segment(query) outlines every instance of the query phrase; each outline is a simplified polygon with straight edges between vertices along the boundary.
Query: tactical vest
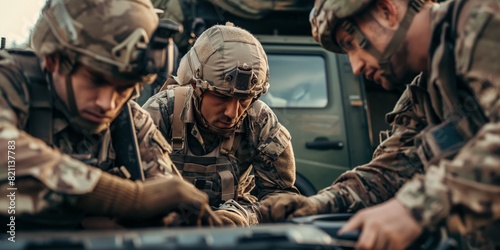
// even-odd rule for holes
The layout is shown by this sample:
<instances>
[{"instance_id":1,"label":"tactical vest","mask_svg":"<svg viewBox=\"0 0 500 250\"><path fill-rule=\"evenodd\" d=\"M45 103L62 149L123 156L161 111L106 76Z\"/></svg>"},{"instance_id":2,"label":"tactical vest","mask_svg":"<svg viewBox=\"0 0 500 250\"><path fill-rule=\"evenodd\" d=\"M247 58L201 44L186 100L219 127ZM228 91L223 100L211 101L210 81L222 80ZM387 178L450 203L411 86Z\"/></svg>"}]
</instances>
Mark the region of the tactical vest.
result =
<instances>
[{"instance_id":1,"label":"tactical vest","mask_svg":"<svg viewBox=\"0 0 500 250\"><path fill-rule=\"evenodd\" d=\"M53 131L54 121L54 105L53 95L50 89L45 73L41 70L39 58L35 55L33 51L25 50L8 50L7 52L11 55L16 65L22 69L26 83L29 96L29 114L24 128L26 132L33 136L42 140L48 145L52 147L58 147L57 143L53 141L54 137ZM111 135L108 133L102 137L98 159L89 154L82 154L70 153L71 157L93 166L101 168L103 170L122 177L127 177L127 170L122 167L118 168L114 167L114 154L111 148ZM13 74L9 71L5 71L7 77L12 78Z\"/></svg>"},{"instance_id":2,"label":"tactical vest","mask_svg":"<svg viewBox=\"0 0 500 250\"><path fill-rule=\"evenodd\" d=\"M175 94L173 116L172 127L172 142L173 152L170 157L184 178L184 179L193 184L199 189L208 194L210 205L218 207L222 203L231 199L236 199L238 195L238 183L240 174L238 161L234 154L238 147L244 130L242 125L240 129L236 129L233 133L223 139L219 146L206 155L200 156L194 155L189 148L187 134L188 124L181 120L181 115L188 92L192 87L179 86L173 89Z\"/></svg>"},{"instance_id":3,"label":"tactical vest","mask_svg":"<svg viewBox=\"0 0 500 250\"><path fill-rule=\"evenodd\" d=\"M434 26L430 48L431 62L429 79L421 78L419 84L410 86L412 99L424 114L429 125L416 137L417 152L422 162L426 168L442 159L452 159L458 152L478 131L488 121L471 89L461 78L457 77L454 50L455 44L457 19L461 8L465 1L449 1L449 10Z\"/></svg>"}]
</instances>

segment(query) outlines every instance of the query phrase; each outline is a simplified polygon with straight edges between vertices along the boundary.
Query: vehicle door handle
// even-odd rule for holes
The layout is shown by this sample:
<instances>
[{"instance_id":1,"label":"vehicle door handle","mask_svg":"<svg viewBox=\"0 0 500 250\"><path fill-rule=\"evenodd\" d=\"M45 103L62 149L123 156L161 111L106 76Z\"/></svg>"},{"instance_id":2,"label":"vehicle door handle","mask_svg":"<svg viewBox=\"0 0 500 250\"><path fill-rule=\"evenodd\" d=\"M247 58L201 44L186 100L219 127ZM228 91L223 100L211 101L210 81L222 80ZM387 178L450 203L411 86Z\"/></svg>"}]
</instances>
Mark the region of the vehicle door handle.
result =
<instances>
[{"instance_id":1,"label":"vehicle door handle","mask_svg":"<svg viewBox=\"0 0 500 250\"><path fill-rule=\"evenodd\" d=\"M344 145L345 144L341 141L331 141L324 137L318 137L312 142L306 142L304 146L308 149L323 150L327 150L331 149L335 150L339 150L343 149Z\"/></svg>"}]
</instances>

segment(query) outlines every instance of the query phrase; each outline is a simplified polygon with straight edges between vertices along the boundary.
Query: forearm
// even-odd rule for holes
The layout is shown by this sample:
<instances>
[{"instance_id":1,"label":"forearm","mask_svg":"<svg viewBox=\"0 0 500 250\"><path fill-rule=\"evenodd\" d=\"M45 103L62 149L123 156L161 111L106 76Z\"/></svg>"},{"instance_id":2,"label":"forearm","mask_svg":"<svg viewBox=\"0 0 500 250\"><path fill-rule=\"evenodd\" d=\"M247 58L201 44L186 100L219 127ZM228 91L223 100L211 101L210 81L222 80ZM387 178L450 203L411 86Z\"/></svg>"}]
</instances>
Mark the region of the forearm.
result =
<instances>
[{"instance_id":1,"label":"forearm","mask_svg":"<svg viewBox=\"0 0 500 250\"><path fill-rule=\"evenodd\" d=\"M342 175L333 185L322 190L317 195L310 197L319 201L322 213L331 213L354 212L362 208L379 204L393 197L401 186L415 174L421 172L416 170L414 171L408 170L411 174L406 173L402 175L400 172L385 169L376 165L368 164L359 167Z\"/></svg>"},{"instance_id":2,"label":"forearm","mask_svg":"<svg viewBox=\"0 0 500 250\"><path fill-rule=\"evenodd\" d=\"M38 214L47 209L69 204L74 204L75 199L82 197L84 202L73 205L76 210L85 209L85 213L96 213L100 215L143 217L158 213L157 209L173 209L169 205L175 206L182 203L181 196L176 192L175 179L182 181L179 177L161 178L165 185L154 188L147 184L150 190L148 197L144 197L144 184L122 179L104 172L97 168L89 166L47 146L44 142L18 129L5 120L0 125L0 151L5 152L13 152L14 159L0 158L1 173L2 181L8 180L7 165L14 165L19 196L28 197L24 202L17 202L16 213L21 214ZM170 193L163 195L159 195L163 189ZM156 197L162 197L162 201L150 200ZM9 148L9 141L13 141L15 146ZM165 205L157 205L161 202ZM55 195L46 195L50 193Z\"/></svg>"},{"instance_id":3,"label":"forearm","mask_svg":"<svg viewBox=\"0 0 500 250\"><path fill-rule=\"evenodd\" d=\"M83 194L92 191L101 175L101 170L87 165L64 154L55 149L49 147L42 141L17 128L10 123L4 121L0 121L0 151L6 153L10 151L13 158L3 157L0 158L0 171L2 180L7 179L7 165L15 165L16 178L28 177L29 176L36 179L53 191L65 194Z\"/></svg>"},{"instance_id":4,"label":"forearm","mask_svg":"<svg viewBox=\"0 0 500 250\"><path fill-rule=\"evenodd\" d=\"M319 201L321 209L323 213L349 212L354 212L362 208L382 203L394 196L401 186L409 180L416 174L423 172L423 167L415 152L413 141L416 131L403 128L395 130L392 136L387 139L380 145L375 154L375 158L367 164L358 167L341 175L331 186L322 190L316 195L312 197Z\"/></svg>"},{"instance_id":5,"label":"forearm","mask_svg":"<svg viewBox=\"0 0 500 250\"><path fill-rule=\"evenodd\" d=\"M15 191L18 202L16 204L16 215L29 214L33 215L38 214L48 209L56 208L69 201L73 195L79 195L91 192L97 183L102 173L100 169L89 166L66 155L62 154L58 151L49 147L42 141L32 137L31 136L9 124L3 123L0 127L0 151L5 153L5 157L0 157L0 181L5 184L11 181L13 185L8 187L18 188ZM1 204L8 204L3 202L6 197L3 193L3 191L7 192L7 189L2 188ZM1 213L7 212L7 209L1 209ZM6 157L8 151L11 158Z\"/></svg>"},{"instance_id":6,"label":"forearm","mask_svg":"<svg viewBox=\"0 0 500 250\"><path fill-rule=\"evenodd\" d=\"M500 123L489 123L482 128L474 138L469 141L451 161L443 160L436 166L430 167L425 176L421 178L416 178L402 188L396 198L409 208L417 221L429 229L433 229L446 219L454 218L452 227L463 232L472 231L491 222L500 218L500 185L498 181L500 156L498 149L500 148ZM448 216L450 214L459 216Z\"/></svg>"}]
</instances>

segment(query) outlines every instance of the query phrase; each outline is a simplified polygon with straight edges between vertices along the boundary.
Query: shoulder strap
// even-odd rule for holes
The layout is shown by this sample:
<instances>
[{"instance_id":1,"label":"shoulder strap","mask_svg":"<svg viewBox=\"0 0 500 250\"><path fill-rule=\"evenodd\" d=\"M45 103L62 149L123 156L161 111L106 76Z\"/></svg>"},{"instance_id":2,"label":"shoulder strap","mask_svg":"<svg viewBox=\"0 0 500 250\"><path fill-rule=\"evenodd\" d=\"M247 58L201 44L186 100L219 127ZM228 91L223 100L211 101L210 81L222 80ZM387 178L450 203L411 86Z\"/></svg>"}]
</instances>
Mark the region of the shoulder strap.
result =
<instances>
[{"instance_id":1,"label":"shoulder strap","mask_svg":"<svg viewBox=\"0 0 500 250\"><path fill-rule=\"evenodd\" d=\"M33 136L41 139L51 146L53 145L53 132L52 128L53 122L53 109L52 96L44 74L41 69L39 60L34 53L34 52L26 50L9 50L8 52L13 58L16 64L20 66L24 74L27 81L30 102L29 115L26 126L27 132Z\"/></svg>"},{"instance_id":2,"label":"shoulder strap","mask_svg":"<svg viewBox=\"0 0 500 250\"><path fill-rule=\"evenodd\" d=\"M185 125L181 118L181 114L184 107L185 100L190 87L188 86L183 86L174 88L174 109L172 121L172 146L174 151L184 149L185 147Z\"/></svg>"}]
</instances>

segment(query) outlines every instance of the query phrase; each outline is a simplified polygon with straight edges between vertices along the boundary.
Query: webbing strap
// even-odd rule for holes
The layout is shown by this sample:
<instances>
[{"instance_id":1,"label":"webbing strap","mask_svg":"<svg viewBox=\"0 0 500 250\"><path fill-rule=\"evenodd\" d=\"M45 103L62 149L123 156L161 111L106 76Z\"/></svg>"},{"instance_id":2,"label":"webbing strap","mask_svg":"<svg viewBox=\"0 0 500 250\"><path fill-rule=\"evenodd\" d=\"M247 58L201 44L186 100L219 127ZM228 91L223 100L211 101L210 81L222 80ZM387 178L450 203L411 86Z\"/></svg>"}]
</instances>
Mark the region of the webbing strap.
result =
<instances>
[{"instance_id":1,"label":"webbing strap","mask_svg":"<svg viewBox=\"0 0 500 250\"><path fill-rule=\"evenodd\" d=\"M234 180L234 176L232 172L228 170L223 170L218 173L221 179L221 184L222 192L221 197L222 201L226 201L235 198L235 188L236 186Z\"/></svg>"},{"instance_id":2,"label":"webbing strap","mask_svg":"<svg viewBox=\"0 0 500 250\"><path fill-rule=\"evenodd\" d=\"M409 5L404 17L401 21L398 29L391 40L389 44L381 55L380 59L384 60L384 59L388 60L389 57L392 56L399 47L400 44L403 40L412 22L415 15L420 11L421 7L425 4L425 0L414 0L409 2Z\"/></svg>"},{"instance_id":3,"label":"webbing strap","mask_svg":"<svg viewBox=\"0 0 500 250\"><path fill-rule=\"evenodd\" d=\"M178 87L174 89L175 96L173 117L172 124L172 146L174 151L180 150L185 148L185 124L181 118L182 111L184 108L184 102L185 104L187 94L190 88L189 86L181 86L183 87Z\"/></svg>"}]
</instances>

